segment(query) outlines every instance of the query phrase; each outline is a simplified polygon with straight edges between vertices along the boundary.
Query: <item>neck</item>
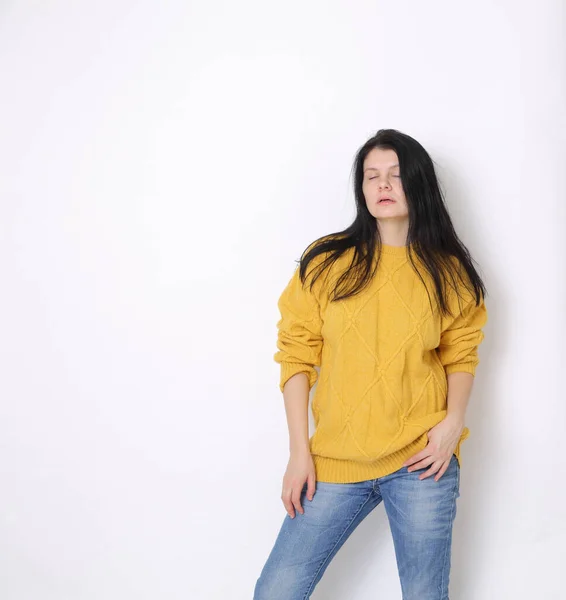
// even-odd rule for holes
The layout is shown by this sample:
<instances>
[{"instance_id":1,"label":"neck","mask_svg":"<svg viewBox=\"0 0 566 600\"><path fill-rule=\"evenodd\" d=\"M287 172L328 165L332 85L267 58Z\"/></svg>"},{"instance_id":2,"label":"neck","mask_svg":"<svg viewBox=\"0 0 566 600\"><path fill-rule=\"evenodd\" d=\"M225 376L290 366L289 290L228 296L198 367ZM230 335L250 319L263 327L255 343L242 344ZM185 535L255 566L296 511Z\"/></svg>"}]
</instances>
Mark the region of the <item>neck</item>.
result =
<instances>
[{"instance_id":1,"label":"neck","mask_svg":"<svg viewBox=\"0 0 566 600\"><path fill-rule=\"evenodd\" d=\"M407 244L408 226L408 222L405 218L401 223L400 221L391 219L377 223L379 235L382 243L388 246L404 246Z\"/></svg>"}]
</instances>

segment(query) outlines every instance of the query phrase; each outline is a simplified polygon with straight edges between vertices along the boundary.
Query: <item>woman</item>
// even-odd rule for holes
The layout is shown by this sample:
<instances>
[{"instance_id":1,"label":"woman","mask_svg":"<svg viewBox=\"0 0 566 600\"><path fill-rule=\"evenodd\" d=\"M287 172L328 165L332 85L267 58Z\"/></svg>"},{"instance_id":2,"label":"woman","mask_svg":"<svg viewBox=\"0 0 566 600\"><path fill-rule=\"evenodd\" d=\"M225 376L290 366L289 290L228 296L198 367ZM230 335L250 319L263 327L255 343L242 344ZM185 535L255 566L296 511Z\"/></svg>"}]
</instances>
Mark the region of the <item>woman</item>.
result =
<instances>
[{"instance_id":1,"label":"woman","mask_svg":"<svg viewBox=\"0 0 566 600\"><path fill-rule=\"evenodd\" d=\"M469 253L457 235L447 211L430 156L416 140L394 129L380 130L360 148L354 162L356 219L345 231L321 237L308 247L280 298L276 360L281 366L280 388L283 393L290 438L290 456L280 496L288 513L255 586L254 600L296 600L309 598L333 557L360 522L383 500L394 543L403 600L447 600L448 594L452 530L459 493L461 442L469 436L465 413L479 359L478 350L487 316L484 300L486 290ZM312 407L316 433L308 440L308 393L317 381Z\"/></svg>"}]
</instances>

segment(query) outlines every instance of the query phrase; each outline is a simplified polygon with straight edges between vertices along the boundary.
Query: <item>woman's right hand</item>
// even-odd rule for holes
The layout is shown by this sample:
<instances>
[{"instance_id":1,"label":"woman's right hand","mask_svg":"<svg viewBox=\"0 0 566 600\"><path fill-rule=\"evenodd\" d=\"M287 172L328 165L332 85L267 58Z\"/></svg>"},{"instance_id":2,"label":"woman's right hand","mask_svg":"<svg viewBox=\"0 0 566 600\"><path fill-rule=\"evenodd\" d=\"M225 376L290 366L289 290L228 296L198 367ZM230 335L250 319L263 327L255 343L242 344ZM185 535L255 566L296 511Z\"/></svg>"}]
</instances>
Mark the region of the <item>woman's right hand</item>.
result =
<instances>
[{"instance_id":1,"label":"woman's right hand","mask_svg":"<svg viewBox=\"0 0 566 600\"><path fill-rule=\"evenodd\" d=\"M291 453L283 480L282 491L281 498L287 512L291 518L295 518L295 509L304 515L304 510L301 505L300 500L302 490L306 481L308 484L306 496L310 502L314 496L316 485L316 476L314 463L310 451L305 450L301 452Z\"/></svg>"}]
</instances>

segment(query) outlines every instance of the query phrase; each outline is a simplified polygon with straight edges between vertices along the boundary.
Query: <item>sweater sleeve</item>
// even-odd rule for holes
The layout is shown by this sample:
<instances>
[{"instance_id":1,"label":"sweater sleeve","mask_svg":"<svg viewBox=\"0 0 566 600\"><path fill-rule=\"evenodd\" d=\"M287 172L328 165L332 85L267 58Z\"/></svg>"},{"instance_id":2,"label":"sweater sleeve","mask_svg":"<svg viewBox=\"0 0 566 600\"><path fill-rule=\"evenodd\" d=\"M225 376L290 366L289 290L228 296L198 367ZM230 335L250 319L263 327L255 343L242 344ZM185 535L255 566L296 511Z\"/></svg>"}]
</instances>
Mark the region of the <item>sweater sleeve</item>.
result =
<instances>
[{"instance_id":1,"label":"sweater sleeve","mask_svg":"<svg viewBox=\"0 0 566 600\"><path fill-rule=\"evenodd\" d=\"M484 338L483 328L488 318L486 306L483 298L478 306L473 295L466 293L460 308L457 299L453 301L453 316L442 316L442 322L440 342L437 352L447 375L454 372L467 372L475 375L476 368L480 361L478 353L478 348Z\"/></svg>"},{"instance_id":2,"label":"sweater sleeve","mask_svg":"<svg viewBox=\"0 0 566 600\"><path fill-rule=\"evenodd\" d=\"M309 281L303 286L299 276L298 264L294 273L279 298L278 305L281 317L277 323L277 346L278 350L274 355L274 360L281 366L279 386L282 393L288 379L297 373L302 372L307 373L310 390L319 376L314 366L320 366L323 341L321 333L322 322L319 302L315 294L309 290Z\"/></svg>"}]
</instances>

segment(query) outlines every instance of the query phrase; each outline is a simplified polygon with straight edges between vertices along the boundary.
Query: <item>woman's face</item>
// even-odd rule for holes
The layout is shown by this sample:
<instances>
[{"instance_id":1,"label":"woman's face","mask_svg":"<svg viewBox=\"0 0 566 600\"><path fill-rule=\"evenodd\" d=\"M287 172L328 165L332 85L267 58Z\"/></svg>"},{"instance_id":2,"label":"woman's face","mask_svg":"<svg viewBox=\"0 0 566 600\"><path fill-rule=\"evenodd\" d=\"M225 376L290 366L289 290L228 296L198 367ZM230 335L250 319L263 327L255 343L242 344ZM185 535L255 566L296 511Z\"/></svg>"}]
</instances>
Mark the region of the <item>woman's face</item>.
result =
<instances>
[{"instance_id":1,"label":"woman's face","mask_svg":"<svg viewBox=\"0 0 566 600\"><path fill-rule=\"evenodd\" d=\"M408 220L408 207L401 181L397 155L394 150L375 148L369 152L364 161L364 172L362 188L369 212L378 220L395 219ZM380 198L390 197L394 202L380 202Z\"/></svg>"}]
</instances>

